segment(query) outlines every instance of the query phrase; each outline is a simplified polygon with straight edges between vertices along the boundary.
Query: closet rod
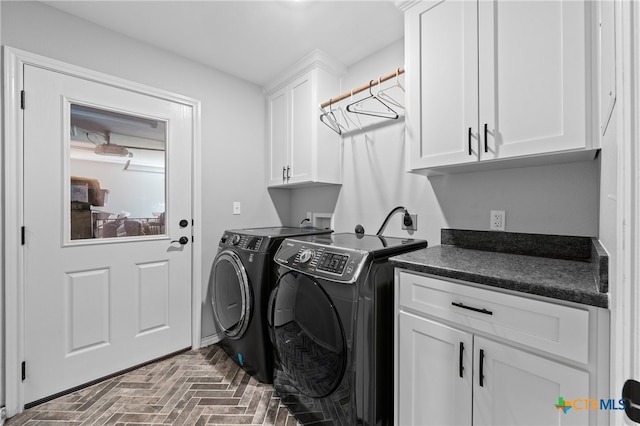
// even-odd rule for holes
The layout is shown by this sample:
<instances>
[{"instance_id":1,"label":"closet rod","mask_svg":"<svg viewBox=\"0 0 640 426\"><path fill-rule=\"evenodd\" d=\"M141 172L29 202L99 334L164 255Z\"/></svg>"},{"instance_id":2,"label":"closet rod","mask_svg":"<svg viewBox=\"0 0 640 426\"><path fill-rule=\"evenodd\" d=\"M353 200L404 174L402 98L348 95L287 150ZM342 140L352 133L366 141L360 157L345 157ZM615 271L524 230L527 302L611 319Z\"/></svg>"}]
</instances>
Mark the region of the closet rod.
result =
<instances>
[{"instance_id":1,"label":"closet rod","mask_svg":"<svg viewBox=\"0 0 640 426\"><path fill-rule=\"evenodd\" d=\"M404 68L399 68L393 72L383 76L376 80L372 80L368 83L350 91L344 93L336 98L332 98L325 102L320 105L320 108L324 108L334 103L338 102L347 98L354 94L361 92L370 88L380 83L400 75L405 72Z\"/></svg>"}]
</instances>

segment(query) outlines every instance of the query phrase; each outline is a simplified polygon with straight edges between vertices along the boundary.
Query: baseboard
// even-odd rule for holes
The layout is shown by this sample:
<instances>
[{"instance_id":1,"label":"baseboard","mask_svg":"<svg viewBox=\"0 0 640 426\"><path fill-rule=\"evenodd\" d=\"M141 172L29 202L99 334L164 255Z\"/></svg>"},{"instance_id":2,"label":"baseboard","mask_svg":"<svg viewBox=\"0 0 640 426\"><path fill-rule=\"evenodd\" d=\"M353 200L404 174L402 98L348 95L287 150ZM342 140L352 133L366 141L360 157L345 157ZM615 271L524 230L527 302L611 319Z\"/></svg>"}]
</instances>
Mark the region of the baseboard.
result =
<instances>
[{"instance_id":1,"label":"baseboard","mask_svg":"<svg viewBox=\"0 0 640 426\"><path fill-rule=\"evenodd\" d=\"M219 342L222 340L222 334L214 334L216 335L207 336L202 338L201 341L200 347L202 348Z\"/></svg>"}]
</instances>

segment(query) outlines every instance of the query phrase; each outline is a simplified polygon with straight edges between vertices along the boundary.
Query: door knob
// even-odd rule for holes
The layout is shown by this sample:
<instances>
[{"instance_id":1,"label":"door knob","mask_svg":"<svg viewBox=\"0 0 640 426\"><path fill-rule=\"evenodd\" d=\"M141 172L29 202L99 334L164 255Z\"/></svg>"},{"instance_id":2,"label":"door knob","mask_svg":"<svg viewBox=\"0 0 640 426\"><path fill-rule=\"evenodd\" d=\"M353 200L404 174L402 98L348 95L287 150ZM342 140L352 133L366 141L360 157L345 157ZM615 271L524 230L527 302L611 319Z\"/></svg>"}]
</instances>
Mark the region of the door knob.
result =
<instances>
[{"instance_id":1,"label":"door knob","mask_svg":"<svg viewBox=\"0 0 640 426\"><path fill-rule=\"evenodd\" d=\"M170 242L173 243L177 242L181 244L182 245L186 245L189 241L188 237L184 236L183 236L178 239L180 240L174 240Z\"/></svg>"}]
</instances>

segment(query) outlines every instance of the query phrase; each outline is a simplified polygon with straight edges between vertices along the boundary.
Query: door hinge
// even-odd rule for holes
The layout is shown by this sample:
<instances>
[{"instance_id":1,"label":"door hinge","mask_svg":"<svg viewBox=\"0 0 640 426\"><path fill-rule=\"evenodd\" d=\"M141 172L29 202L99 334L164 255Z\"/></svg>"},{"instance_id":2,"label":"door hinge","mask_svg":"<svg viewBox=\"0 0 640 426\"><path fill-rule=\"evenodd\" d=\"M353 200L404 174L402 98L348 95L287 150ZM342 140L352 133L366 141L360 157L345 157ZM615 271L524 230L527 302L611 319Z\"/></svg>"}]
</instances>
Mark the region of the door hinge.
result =
<instances>
[{"instance_id":1,"label":"door hinge","mask_svg":"<svg viewBox=\"0 0 640 426\"><path fill-rule=\"evenodd\" d=\"M23 90L22 89L20 97L20 101L21 109L25 110L25 91Z\"/></svg>"},{"instance_id":2,"label":"door hinge","mask_svg":"<svg viewBox=\"0 0 640 426\"><path fill-rule=\"evenodd\" d=\"M21 245L25 245L26 241L26 228L27 227L23 226L21 228Z\"/></svg>"},{"instance_id":3,"label":"door hinge","mask_svg":"<svg viewBox=\"0 0 640 426\"><path fill-rule=\"evenodd\" d=\"M21 376L23 382L26 378L26 363L24 360L21 364Z\"/></svg>"}]
</instances>

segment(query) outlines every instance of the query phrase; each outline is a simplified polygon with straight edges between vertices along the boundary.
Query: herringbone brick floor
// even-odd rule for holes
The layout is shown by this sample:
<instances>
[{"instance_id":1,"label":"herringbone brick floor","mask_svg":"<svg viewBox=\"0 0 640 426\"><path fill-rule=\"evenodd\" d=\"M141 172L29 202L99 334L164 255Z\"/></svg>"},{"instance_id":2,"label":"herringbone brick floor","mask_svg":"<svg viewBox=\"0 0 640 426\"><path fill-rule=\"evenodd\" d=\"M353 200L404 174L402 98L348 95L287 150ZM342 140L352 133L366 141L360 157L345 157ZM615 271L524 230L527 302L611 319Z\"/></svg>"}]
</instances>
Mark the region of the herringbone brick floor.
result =
<instances>
[{"instance_id":1,"label":"herringbone brick floor","mask_svg":"<svg viewBox=\"0 0 640 426\"><path fill-rule=\"evenodd\" d=\"M214 345L202 349L189 351L135 370L32 408L8 420L5 426L32 425L44 426L77 425L113 425L117 426L138 425L267 425L288 426L299 425L274 392L273 387L259 382L244 372L218 346Z\"/></svg>"}]
</instances>

